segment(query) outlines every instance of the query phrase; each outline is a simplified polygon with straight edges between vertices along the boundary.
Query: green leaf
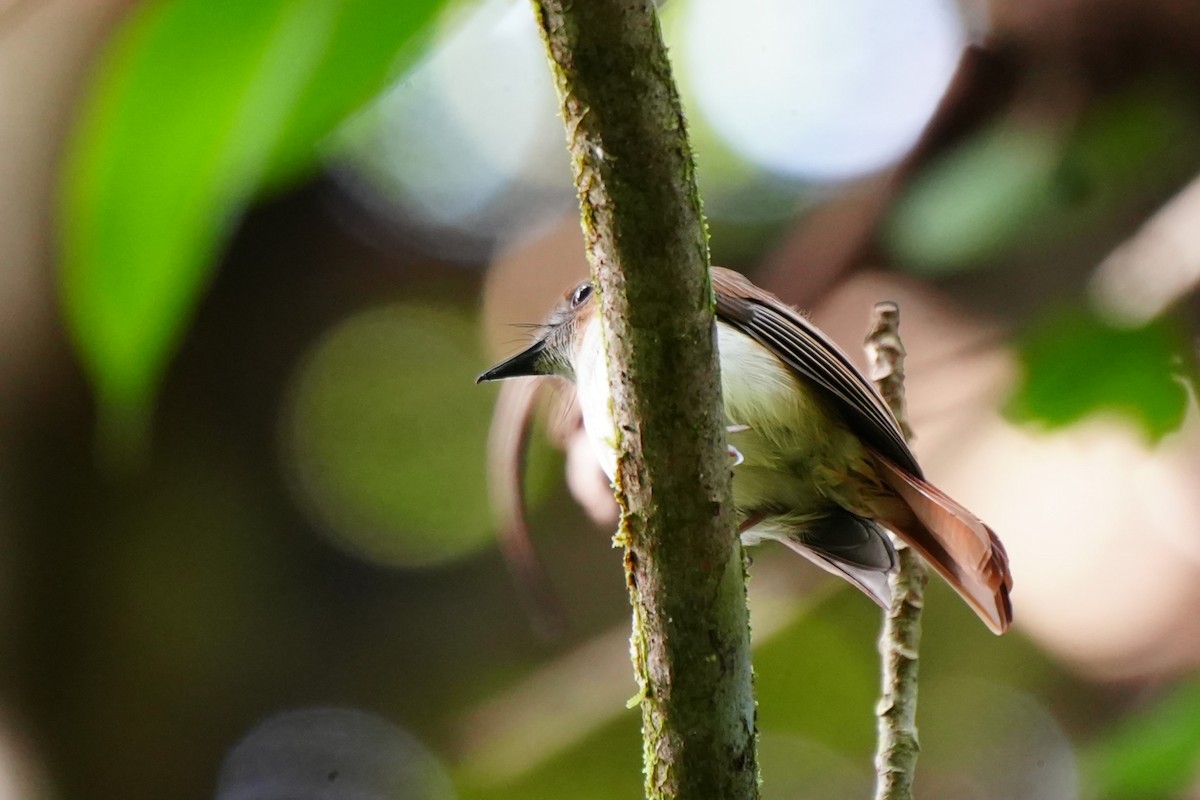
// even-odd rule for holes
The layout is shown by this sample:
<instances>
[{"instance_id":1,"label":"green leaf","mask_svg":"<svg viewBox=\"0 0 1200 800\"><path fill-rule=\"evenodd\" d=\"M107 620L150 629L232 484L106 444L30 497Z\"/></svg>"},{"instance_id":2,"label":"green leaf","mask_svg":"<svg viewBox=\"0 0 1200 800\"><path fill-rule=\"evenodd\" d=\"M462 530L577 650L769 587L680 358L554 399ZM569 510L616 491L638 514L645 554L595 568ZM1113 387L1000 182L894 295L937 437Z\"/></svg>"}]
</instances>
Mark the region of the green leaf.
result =
<instances>
[{"instance_id":1,"label":"green leaf","mask_svg":"<svg viewBox=\"0 0 1200 800\"><path fill-rule=\"evenodd\" d=\"M435 0L396 3L379 0L172 0L138 5L115 35L102 57L67 153L60 208L62 264L60 287L67 323L98 395L101 439L111 454L140 444L156 387L223 244L244 208L268 178L276 183L300 171L315 156L315 143L387 79L400 49L434 13Z\"/></svg>"},{"instance_id":2,"label":"green leaf","mask_svg":"<svg viewBox=\"0 0 1200 800\"><path fill-rule=\"evenodd\" d=\"M316 162L317 146L352 113L363 107L414 61L425 45L428 31L443 0L340 0L340 8L328 33L328 44L319 66L304 89L302 97L294 104L268 171L267 182L273 186L303 174Z\"/></svg>"},{"instance_id":3,"label":"green leaf","mask_svg":"<svg viewBox=\"0 0 1200 800\"><path fill-rule=\"evenodd\" d=\"M1138 423L1150 441L1156 441L1181 426L1189 399L1185 381L1194 379L1195 366L1185 339L1168 317L1134 329L1113 327L1087 312L1072 311L1053 316L1031 330L1019 344L1019 356L1024 372L1023 379L1007 410L1017 419L1038 421L1053 427L1067 425L1097 411L1115 411Z\"/></svg>"},{"instance_id":4,"label":"green leaf","mask_svg":"<svg viewBox=\"0 0 1200 800\"><path fill-rule=\"evenodd\" d=\"M1112 734L1091 747L1084 757L1084 767L1092 788L1088 795L1109 800L1137 800L1180 796L1195 777L1200 760L1200 687L1190 684L1177 689L1154 707L1128 721Z\"/></svg>"}]
</instances>

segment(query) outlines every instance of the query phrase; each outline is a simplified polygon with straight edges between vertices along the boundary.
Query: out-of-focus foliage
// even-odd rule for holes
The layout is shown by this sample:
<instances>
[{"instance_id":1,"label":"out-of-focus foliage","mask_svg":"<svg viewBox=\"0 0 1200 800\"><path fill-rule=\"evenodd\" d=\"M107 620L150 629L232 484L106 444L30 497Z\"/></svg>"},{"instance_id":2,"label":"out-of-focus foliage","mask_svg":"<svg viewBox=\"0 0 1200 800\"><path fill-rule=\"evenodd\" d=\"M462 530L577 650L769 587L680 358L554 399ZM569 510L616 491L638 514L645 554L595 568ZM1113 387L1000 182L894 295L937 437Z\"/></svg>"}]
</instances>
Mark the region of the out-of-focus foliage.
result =
<instances>
[{"instance_id":1,"label":"out-of-focus foliage","mask_svg":"<svg viewBox=\"0 0 1200 800\"><path fill-rule=\"evenodd\" d=\"M1166 317L1136 329L1114 328L1095 316L1078 310L1054 314L1026 334L1018 349L1025 375L1008 408L1015 418L1057 426L1067 425L1099 411L1114 411L1134 420L1152 442L1179 428L1191 399L1185 381L1194 383L1195 361L1186 339L1180 335L1172 320Z\"/></svg>"},{"instance_id":2,"label":"out-of-focus foliage","mask_svg":"<svg viewBox=\"0 0 1200 800\"><path fill-rule=\"evenodd\" d=\"M263 183L279 184L311 164L318 141L394 74L402 48L418 34L439 4L434 0L416 0L399 4L377 0L168 0L138 5L107 46L70 146L60 209L63 262L60 276L66 316L98 395L104 435L110 446L137 444L158 381L233 222Z\"/></svg>"},{"instance_id":3,"label":"out-of-focus foliage","mask_svg":"<svg viewBox=\"0 0 1200 800\"><path fill-rule=\"evenodd\" d=\"M358 314L328 334L300 370L285 434L286 464L295 471L301 501L311 505L319 523L343 546L378 563L414 566L444 562L494 541L482 463L472 466L486 440L494 391L472 390L471 381L483 362L477 329L462 314L405 304ZM534 458L529 482L533 499L544 497L554 474L545 458Z\"/></svg>"},{"instance_id":4,"label":"out-of-focus foliage","mask_svg":"<svg viewBox=\"0 0 1200 800\"><path fill-rule=\"evenodd\" d=\"M895 208L888 226L888 242L899 261L918 274L935 275L983 267L1002 268L1005 260L1033 247L1047 247L1081 235L1143 197L1177 181L1178 172L1196 167L1197 158L1190 143L1200 136L1200 120L1184 91L1168 81L1143 82L1086 110L1077 120L1048 117L1004 120L970 138L921 173ZM1153 441L1180 427L1189 398L1178 376L1195 373L1195 357L1170 320L1160 319L1137 330L1118 329L1085 312L1056 316L1027 332L1019 346L1025 377L1008 407L1014 417L1055 427L1070 424L1099 409L1113 410L1133 418Z\"/></svg>"},{"instance_id":5,"label":"out-of-focus foliage","mask_svg":"<svg viewBox=\"0 0 1200 800\"><path fill-rule=\"evenodd\" d=\"M891 244L901 261L922 272L946 272L965 268L993 254L997 249L1011 246L1015 235L1032 223L1042 221L1046 212L1054 208L1051 173L1061 154L1060 137L1050 131L1000 124L994 129L968 141L920 179L897 210L892 225Z\"/></svg>"},{"instance_id":6,"label":"out-of-focus foliage","mask_svg":"<svg viewBox=\"0 0 1200 800\"><path fill-rule=\"evenodd\" d=\"M641 772L638 768L639 716L637 710L627 709L621 718L606 725L588 737L584 745L574 747L515 780L499 784L494 783L482 785L472 782L471 777L460 777L457 782L462 800L522 800L535 797L569 797L581 800L607 800L614 797L639 797L643 784Z\"/></svg>"},{"instance_id":7,"label":"out-of-focus foliage","mask_svg":"<svg viewBox=\"0 0 1200 800\"><path fill-rule=\"evenodd\" d=\"M1148 798L1177 797L1194 781L1198 755L1200 751L1200 687L1190 683L1182 685L1140 713L1129 717L1125 723L1093 745L1086 759L1092 796L1112 800L1144 800Z\"/></svg>"},{"instance_id":8,"label":"out-of-focus foliage","mask_svg":"<svg viewBox=\"0 0 1200 800\"><path fill-rule=\"evenodd\" d=\"M1200 134L1200 119L1187 96L1173 85L1156 83L1137 87L1096 106L1078 120L1005 120L970 138L923 172L900 201L889 224L888 242L902 264L920 274L935 275L991 264L1016 249L1075 235L1148 190L1172 184L1181 166L1199 161L1191 145Z\"/></svg>"},{"instance_id":9,"label":"out-of-focus foliage","mask_svg":"<svg viewBox=\"0 0 1200 800\"><path fill-rule=\"evenodd\" d=\"M843 753L869 753L873 744L874 720L866 710L871 707L877 692L877 676L868 653L873 647L870 637L859 636L817 614L804 617L781 637L755 652L756 694L760 707L760 726L765 731L803 735L835 751ZM838 605L848 604L842 618L862 620L870 628L872 613L870 606L852 597L839 598ZM796 646L801 642L822 654L815 660L796 658Z\"/></svg>"}]
</instances>

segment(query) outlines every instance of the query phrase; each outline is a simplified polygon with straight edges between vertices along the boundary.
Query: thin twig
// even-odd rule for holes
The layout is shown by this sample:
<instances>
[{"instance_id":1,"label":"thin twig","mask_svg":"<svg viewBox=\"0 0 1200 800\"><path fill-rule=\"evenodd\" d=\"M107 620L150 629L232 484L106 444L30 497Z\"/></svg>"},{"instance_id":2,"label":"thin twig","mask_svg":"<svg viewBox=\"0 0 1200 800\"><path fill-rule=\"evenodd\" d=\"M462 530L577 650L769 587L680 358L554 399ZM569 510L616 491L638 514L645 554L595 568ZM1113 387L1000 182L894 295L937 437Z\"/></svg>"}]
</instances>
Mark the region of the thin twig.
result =
<instances>
[{"instance_id":1,"label":"thin twig","mask_svg":"<svg viewBox=\"0 0 1200 800\"><path fill-rule=\"evenodd\" d=\"M876 800L911 800L916 764L920 750L916 724L918 685L918 656L927 572L918 555L893 536L898 555L899 567L889 580L892 596L879 645L882 661L882 693L877 707ZM871 366L871 377L896 417L906 437L911 440L912 432L907 420L904 390L904 348L899 335L899 308L894 302L882 302L875 305L865 347Z\"/></svg>"}]
</instances>

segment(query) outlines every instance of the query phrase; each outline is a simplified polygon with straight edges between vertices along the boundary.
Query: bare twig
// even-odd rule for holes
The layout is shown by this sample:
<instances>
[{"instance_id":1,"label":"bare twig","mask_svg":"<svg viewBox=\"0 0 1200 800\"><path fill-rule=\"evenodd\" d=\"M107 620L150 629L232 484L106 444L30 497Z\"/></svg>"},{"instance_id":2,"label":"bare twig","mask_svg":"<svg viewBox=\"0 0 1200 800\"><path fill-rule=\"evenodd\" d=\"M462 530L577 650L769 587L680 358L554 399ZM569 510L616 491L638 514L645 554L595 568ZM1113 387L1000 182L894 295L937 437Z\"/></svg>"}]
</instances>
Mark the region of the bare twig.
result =
<instances>
[{"instance_id":1,"label":"bare twig","mask_svg":"<svg viewBox=\"0 0 1200 800\"><path fill-rule=\"evenodd\" d=\"M919 750L916 720L919 645L927 572L918 555L893 536L900 567L889 579L892 596L879 645L882 658L882 693L877 707L876 800L912 800L912 786ZM907 420L904 392L904 348L898 333L899 309L895 302L876 303L865 346L871 365L871 376L900 424L906 438L912 439L912 432Z\"/></svg>"}]
</instances>

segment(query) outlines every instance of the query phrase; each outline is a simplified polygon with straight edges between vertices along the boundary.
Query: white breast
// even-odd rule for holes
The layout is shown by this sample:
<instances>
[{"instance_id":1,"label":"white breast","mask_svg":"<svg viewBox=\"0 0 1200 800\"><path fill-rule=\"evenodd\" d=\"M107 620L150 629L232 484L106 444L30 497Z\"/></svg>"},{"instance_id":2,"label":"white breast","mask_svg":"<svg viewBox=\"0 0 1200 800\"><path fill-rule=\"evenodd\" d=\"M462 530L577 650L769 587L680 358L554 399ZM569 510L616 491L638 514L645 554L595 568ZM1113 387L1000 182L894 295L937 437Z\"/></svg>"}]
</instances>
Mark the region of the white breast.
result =
<instances>
[{"instance_id":1,"label":"white breast","mask_svg":"<svg viewBox=\"0 0 1200 800\"><path fill-rule=\"evenodd\" d=\"M738 329L728 324L718 324L718 346L721 360L722 388L725 410L731 424L788 428L794 424L796 403L803 400L803 393L795 376L765 347Z\"/></svg>"},{"instance_id":2,"label":"white breast","mask_svg":"<svg viewBox=\"0 0 1200 800\"><path fill-rule=\"evenodd\" d=\"M739 427L729 434L729 442L741 457L733 483L735 504L742 514L765 508L797 509L789 516L786 531L798 530L808 510L821 508L835 502L853 509L856 498L830 498L826 483L818 484L813 476L866 471L862 447L854 434L823 405L815 392L803 385L794 373L767 348L730 324L717 324L726 424ZM572 358L578 396L589 441L603 471L613 480L617 458L609 385L598 319L589 323ZM784 536L768 520L745 538Z\"/></svg>"},{"instance_id":3,"label":"white breast","mask_svg":"<svg viewBox=\"0 0 1200 800\"><path fill-rule=\"evenodd\" d=\"M598 317L594 316L588 323L583 336L572 360L578 400L582 411L585 428L594 453L606 475L613 481L616 470L616 437L611 408L611 396Z\"/></svg>"},{"instance_id":4,"label":"white breast","mask_svg":"<svg viewBox=\"0 0 1200 800\"><path fill-rule=\"evenodd\" d=\"M728 325L718 324L718 346L721 359L724 402L728 424L780 427L790 427L798 398L796 379L768 350L745 334ZM611 397L598 319L594 318L588 324L572 360L578 397L589 441L601 467L611 480L616 470L616 440L611 408ZM739 444L748 446L747 456L756 461L762 449L757 435L738 435Z\"/></svg>"}]
</instances>

